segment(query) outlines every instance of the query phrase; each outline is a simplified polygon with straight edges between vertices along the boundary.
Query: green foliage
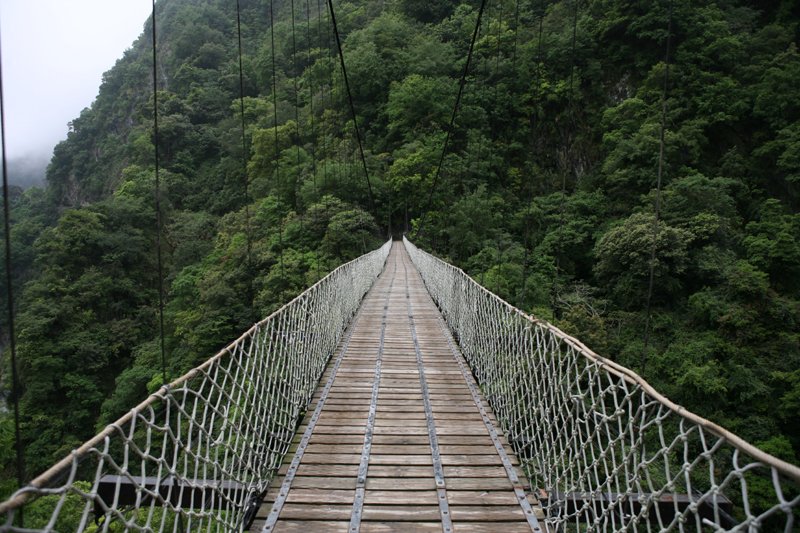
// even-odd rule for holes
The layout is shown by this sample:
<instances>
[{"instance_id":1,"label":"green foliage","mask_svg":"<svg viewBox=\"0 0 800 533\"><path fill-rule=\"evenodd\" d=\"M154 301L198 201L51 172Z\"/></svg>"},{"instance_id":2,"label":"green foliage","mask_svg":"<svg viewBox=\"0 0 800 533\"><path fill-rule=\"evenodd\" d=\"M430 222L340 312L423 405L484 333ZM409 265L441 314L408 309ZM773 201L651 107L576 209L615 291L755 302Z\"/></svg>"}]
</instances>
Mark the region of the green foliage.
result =
<instances>
[{"instance_id":1,"label":"green foliage","mask_svg":"<svg viewBox=\"0 0 800 533\"><path fill-rule=\"evenodd\" d=\"M76 481L63 497L55 495L41 496L24 508L25 527L33 530L46 528L50 521L52 511L57 505L61 504L59 515L55 523L55 529L59 531L84 531L88 533L95 533L99 531L122 532L128 530L123 523L115 517L106 525L102 520L95 524L93 512L93 506L90 500L92 487L90 482L84 481ZM176 519L173 512L157 507L151 511L147 508L138 510L124 512L125 519L134 523L164 524L165 528L172 529ZM79 526L85 524L83 528Z\"/></svg>"},{"instance_id":2,"label":"green foliage","mask_svg":"<svg viewBox=\"0 0 800 533\"><path fill-rule=\"evenodd\" d=\"M405 132L404 140L410 141L419 134L443 129L447 123L453 107L449 105L452 100L452 84L444 77L431 78L416 74L412 74L400 82L392 85L386 110L389 118L389 133L397 136L398 132Z\"/></svg>"},{"instance_id":3,"label":"green foliage","mask_svg":"<svg viewBox=\"0 0 800 533\"><path fill-rule=\"evenodd\" d=\"M2 467L2 475L0 483L0 497L4 500L9 496L17 489L16 474L16 459L13 414L9 412L0 414L0 464Z\"/></svg>"},{"instance_id":4,"label":"green foliage","mask_svg":"<svg viewBox=\"0 0 800 533\"><path fill-rule=\"evenodd\" d=\"M295 8L297 32L293 51L290 3L276 2L274 26L263 0L242 1L245 143L242 139L235 11L229 1L164 0L160 9L159 138L167 380L207 358L338 264L374 247L388 231L409 227L418 243L450 259L498 295L561 326L604 355L636 368L641 361L651 265L654 271L646 378L673 398L792 461L800 451L800 281L800 221L797 183L800 178L800 58L796 43L797 13L785 3L675 1L670 65L664 64L668 2L635 3L601 0L581 4L573 52L573 2L494 2L485 15L447 153L441 153L477 12L475 3L409 0L337 3L345 55L375 200L371 207L326 10ZM163 382L158 319L150 46L148 28L105 76L96 101L71 123L69 137L55 148L45 190L12 191L14 285L18 298L24 444L32 476L138 402ZM7 416L0 418L0 468L12 473ZM657 193L662 113L666 116L661 191ZM667 100L661 102L665 69L670 68Z\"/></svg>"},{"instance_id":5,"label":"green foliage","mask_svg":"<svg viewBox=\"0 0 800 533\"><path fill-rule=\"evenodd\" d=\"M800 215L787 213L785 209L777 199L768 199L760 207L758 217L744 228L746 233L743 242L748 260L768 273L772 284L779 288L796 291L800 287L798 277L800 270Z\"/></svg>"},{"instance_id":6,"label":"green foliage","mask_svg":"<svg viewBox=\"0 0 800 533\"><path fill-rule=\"evenodd\" d=\"M452 10L452 3L441 0L427 1L429 0L408 0L401 3L403 13L422 22L438 22L449 15Z\"/></svg>"},{"instance_id":7,"label":"green foliage","mask_svg":"<svg viewBox=\"0 0 800 533\"><path fill-rule=\"evenodd\" d=\"M646 296L650 270L652 267L657 285L663 298L668 298L680 290L680 275L685 272L687 260L687 245L691 242L692 234L685 230L678 229L656 221L651 214L636 213L627 218L620 225L609 230L598 241L594 251L596 257L595 272L598 280L606 282L608 290L614 299L627 307L639 306Z\"/></svg>"}]
</instances>

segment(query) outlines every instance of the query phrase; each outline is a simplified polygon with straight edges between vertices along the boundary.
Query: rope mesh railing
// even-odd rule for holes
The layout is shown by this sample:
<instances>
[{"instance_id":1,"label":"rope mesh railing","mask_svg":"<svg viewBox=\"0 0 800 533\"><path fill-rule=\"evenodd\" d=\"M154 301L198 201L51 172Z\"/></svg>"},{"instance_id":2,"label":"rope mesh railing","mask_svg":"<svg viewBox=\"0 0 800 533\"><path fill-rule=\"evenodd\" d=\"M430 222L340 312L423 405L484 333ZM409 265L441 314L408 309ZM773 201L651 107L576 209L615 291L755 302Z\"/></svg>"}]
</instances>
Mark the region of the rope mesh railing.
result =
<instances>
[{"instance_id":1,"label":"rope mesh railing","mask_svg":"<svg viewBox=\"0 0 800 533\"><path fill-rule=\"evenodd\" d=\"M289 448L297 426L328 361L369 288L383 268L391 246L391 240L380 248L341 266L278 311L257 324L214 357L156 393L0 505L0 532L54 531L241 531L253 515L267 486Z\"/></svg>"},{"instance_id":2,"label":"rope mesh railing","mask_svg":"<svg viewBox=\"0 0 800 533\"><path fill-rule=\"evenodd\" d=\"M576 340L551 325L528 316L485 289L459 269L423 251L404 238L405 246L502 426L544 508L548 531L797 531L800 526L800 468L770 456L722 428L668 401L635 373L597 355Z\"/></svg>"}]
</instances>

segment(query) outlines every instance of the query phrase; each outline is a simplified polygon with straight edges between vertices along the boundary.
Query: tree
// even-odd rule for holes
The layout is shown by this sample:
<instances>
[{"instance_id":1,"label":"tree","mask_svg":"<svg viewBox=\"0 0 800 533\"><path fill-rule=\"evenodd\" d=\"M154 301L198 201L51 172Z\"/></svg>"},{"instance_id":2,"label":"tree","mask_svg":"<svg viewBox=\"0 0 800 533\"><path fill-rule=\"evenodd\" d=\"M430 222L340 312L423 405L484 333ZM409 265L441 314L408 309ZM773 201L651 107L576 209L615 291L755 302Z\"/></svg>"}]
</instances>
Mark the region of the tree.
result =
<instances>
[{"instance_id":1,"label":"tree","mask_svg":"<svg viewBox=\"0 0 800 533\"><path fill-rule=\"evenodd\" d=\"M389 133L409 141L415 136L421 133L428 133L443 129L448 122L456 87L450 79L441 77L429 78L416 74L412 74L399 83L393 83L391 87L387 109L389 120Z\"/></svg>"},{"instance_id":2,"label":"tree","mask_svg":"<svg viewBox=\"0 0 800 533\"><path fill-rule=\"evenodd\" d=\"M681 287L680 275L685 271L687 259L687 246L694 236L688 231L669 226L663 222L656 222L651 214L636 213L625 220L619 225L610 229L598 239L594 252L597 262L594 269L597 278L606 284L609 294L624 308L632 308L641 307L646 298L651 260L651 250L655 249L654 264L654 296L658 302L677 293Z\"/></svg>"}]
</instances>

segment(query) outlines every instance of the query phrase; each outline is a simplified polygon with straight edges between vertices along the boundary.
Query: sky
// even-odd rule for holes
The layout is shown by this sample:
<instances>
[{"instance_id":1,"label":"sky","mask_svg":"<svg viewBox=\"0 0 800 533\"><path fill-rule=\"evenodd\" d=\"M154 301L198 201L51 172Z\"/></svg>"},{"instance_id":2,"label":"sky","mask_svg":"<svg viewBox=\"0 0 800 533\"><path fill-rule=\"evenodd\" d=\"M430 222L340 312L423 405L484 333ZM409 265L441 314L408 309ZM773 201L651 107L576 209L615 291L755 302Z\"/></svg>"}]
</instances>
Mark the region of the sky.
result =
<instances>
[{"instance_id":1,"label":"sky","mask_svg":"<svg viewBox=\"0 0 800 533\"><path fill-rule=\"evenodd\" d=\"M98 92L103 73L109 70L141 33L151 9L151 0L0 0L0 34L6 118L6 143L9 162L17 160L49 161L54 145L66 137L69 122L78 116L83 109L91 105Z\"/></svg>"}]
</instances>

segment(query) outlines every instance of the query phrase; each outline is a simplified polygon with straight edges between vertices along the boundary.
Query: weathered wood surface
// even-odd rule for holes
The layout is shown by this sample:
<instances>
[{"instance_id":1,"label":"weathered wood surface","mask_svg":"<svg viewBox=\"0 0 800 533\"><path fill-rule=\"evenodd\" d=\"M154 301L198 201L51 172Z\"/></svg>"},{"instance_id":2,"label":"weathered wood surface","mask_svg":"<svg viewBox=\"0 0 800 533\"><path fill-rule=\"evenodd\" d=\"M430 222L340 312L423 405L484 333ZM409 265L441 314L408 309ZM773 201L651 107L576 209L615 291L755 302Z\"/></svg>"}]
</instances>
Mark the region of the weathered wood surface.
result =
<instances>
[{"instance_id":1,"label":"weathered wood surface","mask_svg":"<svg viewBox=\"0 0 800 533\"><path fill-rule=\"evenodd\" d=\"M503 532L532 531L534 522L525 512L541 518L541 509L526 485L517 460L482 397L486 418L482 416L463 370L468 368L449 342L437 310L401 243L396 242L383 272L364 301L350 333L329 364L283 466L271 484L251 531L262 531L272 515L274 525L265 531L384 532L432 532L436 531ZM423 383L426 389L444 483L437 486ZM334 369L335 375L305 448L300 444ZM508 471L512 468L519 479L515 493ZM499 445L492 440L487 422L497 430ZM292 462L300 459L296 471L286 479ZM504 467L497 445L507 454L508 462ZM367 473L360 484L358 478L360 463ZM375 392L374 416L370 425L370 406ZM371 435L365 452L365 434ZM337 357L342 359L336 370Z\"/></svg>"}]
</instances>

